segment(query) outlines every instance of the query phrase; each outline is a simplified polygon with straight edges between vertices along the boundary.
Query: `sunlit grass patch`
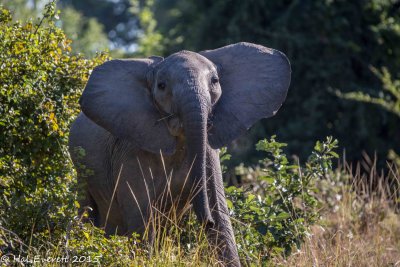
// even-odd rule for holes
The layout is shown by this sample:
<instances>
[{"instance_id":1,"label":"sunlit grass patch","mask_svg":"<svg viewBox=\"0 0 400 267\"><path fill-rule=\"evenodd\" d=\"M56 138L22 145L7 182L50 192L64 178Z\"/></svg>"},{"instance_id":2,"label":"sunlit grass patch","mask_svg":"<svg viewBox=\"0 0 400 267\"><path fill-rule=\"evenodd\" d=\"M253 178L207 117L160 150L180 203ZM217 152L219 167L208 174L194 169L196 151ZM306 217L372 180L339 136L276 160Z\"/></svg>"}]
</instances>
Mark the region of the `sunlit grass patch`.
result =
<instances>
[{"instance_id":1,"label":"sunlit grass patch","mask_svg":"<svg viewBox=\"0 0 400 267\"><path fill-rule=\"evenodd\" d=\"M394 165L389 167L391 171L387 174L378 173L375 163L367 157L363 163L369 171L369 175L361 174L359 165L354 170L348 166L342 170L338 170L330 175L327 180L320 184L321 196L324 200L324 211L320 222L312 227L309 235L299 250L287 258L281 257L274 259L275 264L282 266L400 266L400 216L399 212L400 174Z\"/></svg>"}]
</instances>

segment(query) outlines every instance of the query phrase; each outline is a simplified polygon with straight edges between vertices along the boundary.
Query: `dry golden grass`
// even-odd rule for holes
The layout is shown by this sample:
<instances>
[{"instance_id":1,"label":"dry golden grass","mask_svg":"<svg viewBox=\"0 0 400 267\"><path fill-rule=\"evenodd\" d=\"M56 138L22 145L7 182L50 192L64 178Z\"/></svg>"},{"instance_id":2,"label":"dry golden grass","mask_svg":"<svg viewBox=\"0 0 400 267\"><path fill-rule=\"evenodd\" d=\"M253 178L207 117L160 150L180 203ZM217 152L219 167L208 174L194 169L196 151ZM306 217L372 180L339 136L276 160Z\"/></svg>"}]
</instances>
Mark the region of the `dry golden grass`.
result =
<instances>
[{"instance_id":1,"label":"dry golden grass","mask_svg":"<svg viewBox=\"0 0 400 267\"><path fill-rule=\"evenodd\" d=\"M360 217L354 217L354 212L351 206L345 204L339 208L338 212L326 215L324 219L324 226L313 226L310 235L302 246L300 250L285 259L284 258L273 260L277 265L288 266L400 266L400 215L396 214L388 207L379 203L370 203L363 208L364 214Z\"/></svg>"},{"instance_id":2,"label":"dry golden grass","mask_svg":"<svg viewBox=\"0 0 400 267\"><path fill-rule=\"evenodd\" d=\"M344 179L353 182L349 184L343 183L335 196L336 204L330 205L324 201L324 210L321 222L310 229L310 234L298 251L286 258L279 258L273 259L273 263L278 266L383 266L400 266L400 232L399 191L400 179L399 170L391 169L388 175L378 173L374 162L368 158L361 164L368 171L367 175L362 175L358 165L355 172L348 166L344 167L346 173L356 173Z\"/></svg>"}]
</instances>

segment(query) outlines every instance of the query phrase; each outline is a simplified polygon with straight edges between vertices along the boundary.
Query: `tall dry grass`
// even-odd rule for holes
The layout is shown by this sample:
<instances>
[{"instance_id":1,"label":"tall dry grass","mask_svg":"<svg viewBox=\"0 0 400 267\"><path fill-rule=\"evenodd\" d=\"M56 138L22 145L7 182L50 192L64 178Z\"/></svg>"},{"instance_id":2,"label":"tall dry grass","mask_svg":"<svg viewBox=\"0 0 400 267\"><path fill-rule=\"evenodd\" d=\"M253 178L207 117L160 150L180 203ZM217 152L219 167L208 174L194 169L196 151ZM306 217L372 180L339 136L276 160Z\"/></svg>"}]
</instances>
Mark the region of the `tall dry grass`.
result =
<instances>
[{"instance_id":1,"label":"tall dry grass","mask_svg":"<svg viewBox=\"0 0 400 267\"><path fill-rule=\"evenodd\" d=\"M400 171L394 164L388 164L388 174L377 170L376 161L364 154L364 160L354 167L343 162L335 173L327 176L327 180L319 184L320 191L323 202L321 222L310 229L310 233L301 248L287 258L279 258L273 259L273 264L279 266L400 266Z\"/></svg>"}]
</instances>

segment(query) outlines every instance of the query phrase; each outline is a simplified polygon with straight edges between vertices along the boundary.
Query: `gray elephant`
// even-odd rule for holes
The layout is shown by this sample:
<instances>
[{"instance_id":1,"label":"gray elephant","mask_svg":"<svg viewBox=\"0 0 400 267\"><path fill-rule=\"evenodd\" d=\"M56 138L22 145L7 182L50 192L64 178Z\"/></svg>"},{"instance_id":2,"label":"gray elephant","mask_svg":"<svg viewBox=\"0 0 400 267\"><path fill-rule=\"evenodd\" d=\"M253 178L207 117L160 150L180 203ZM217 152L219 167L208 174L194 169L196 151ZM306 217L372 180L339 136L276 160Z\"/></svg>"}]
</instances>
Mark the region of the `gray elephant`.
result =
<instances>
[{"instance_id":1,"label":"gray elephant","mask_svg":"<svg viewBox=\"0 0 400 267\"><path fill-rule=\"evenodd\" d=\"M143 234L152 222L152 215L157 202L166 209L173 207L178 214L187 210L187 203L191 204L198 220L204 225L210 243L218 248L218 256L226 265L239 266L240 262L225 199L218 149L234 140L260 119L273 116L284 102L290 82L290 64L285 55L278 51L251 43L239 43L212 50L199 52L181 51L166 57L151 57L143 59L111 60L95 68L92 73L80 100L82 112L73 124L70 133L70 153L78 174L78 183L82 185L85 196L80 202L81 207L92 207L88 215L96 226L104 227L107 234L129 235L133 232ZM147 237L151 239L154 233L150 232ZM83 149L83 154L76 150Z\"/></svg>"}]
</instances>

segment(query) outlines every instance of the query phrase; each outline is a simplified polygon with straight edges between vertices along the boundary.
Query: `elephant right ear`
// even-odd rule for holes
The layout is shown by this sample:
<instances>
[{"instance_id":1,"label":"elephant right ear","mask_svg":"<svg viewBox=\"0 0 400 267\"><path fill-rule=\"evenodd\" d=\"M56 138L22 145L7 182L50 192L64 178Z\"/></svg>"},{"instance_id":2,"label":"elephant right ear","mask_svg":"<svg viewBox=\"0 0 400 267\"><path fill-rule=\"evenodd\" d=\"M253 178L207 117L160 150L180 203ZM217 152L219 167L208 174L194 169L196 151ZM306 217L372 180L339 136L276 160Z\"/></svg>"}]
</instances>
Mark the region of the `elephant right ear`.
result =
<instances>
[{"instance_id":1,"label":"elephant right ear","mask_svg":"<svg viewBox=\"0 0 400 267\"><path fill-rule=\"evenodd\" d=\"M158 63L162 58L153 57L146 59L122 60L111 60L95 68L92 73L80 99L80 103L83 113L94 122L116 136L120 138L126 139L135 144L142 149L155 153L159 153L160 149L164 154L169 155L175 153L176 142L175 138L171 136L164 121L160 121L160 115L153 104L151 97L150 92L147 88L147 73L152 70L154 64Z\"/></svg>"}]
</instances>

